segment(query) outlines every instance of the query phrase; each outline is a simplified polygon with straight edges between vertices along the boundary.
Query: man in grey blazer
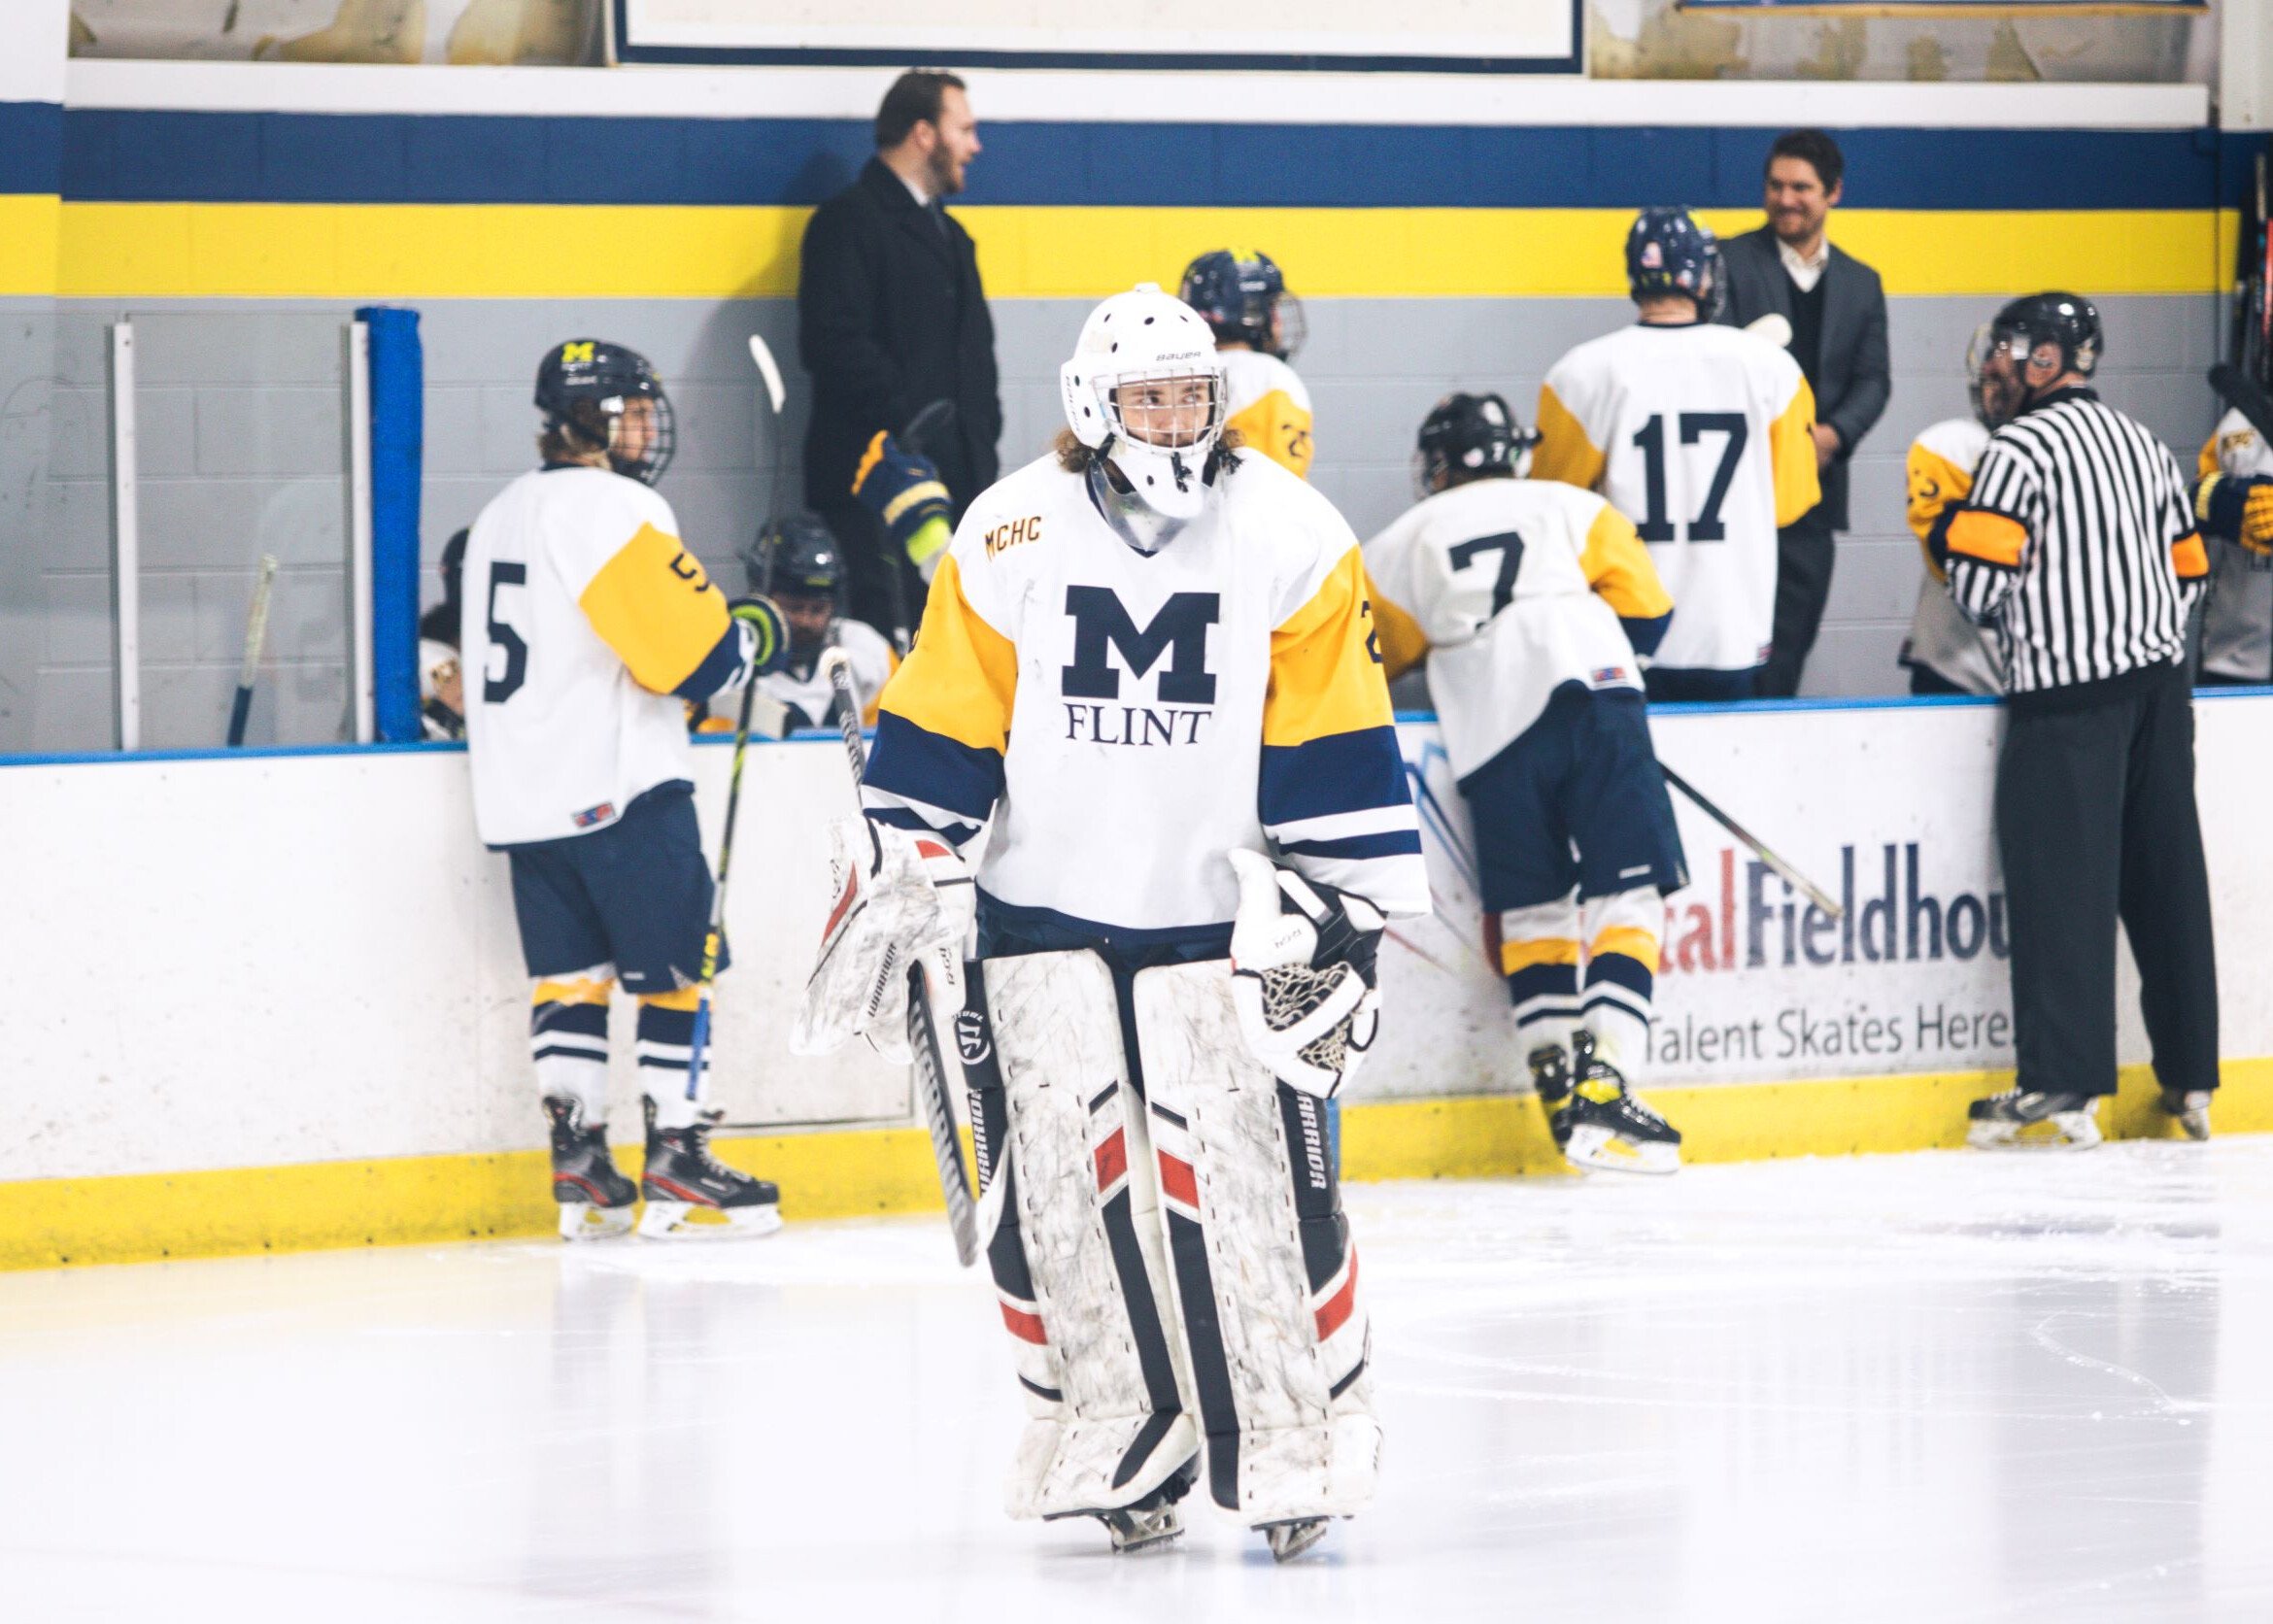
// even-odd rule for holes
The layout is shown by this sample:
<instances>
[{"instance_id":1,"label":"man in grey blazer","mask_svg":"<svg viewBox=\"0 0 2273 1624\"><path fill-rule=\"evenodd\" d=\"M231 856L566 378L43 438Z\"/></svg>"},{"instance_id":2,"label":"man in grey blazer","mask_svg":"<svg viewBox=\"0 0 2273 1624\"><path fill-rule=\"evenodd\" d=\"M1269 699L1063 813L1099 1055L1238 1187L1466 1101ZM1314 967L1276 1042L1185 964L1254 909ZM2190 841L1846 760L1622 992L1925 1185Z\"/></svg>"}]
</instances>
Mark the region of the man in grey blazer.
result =
<instances>
[{"instance_id":1,"label":"man in grey blazer","mask_svg":"<svg viewBox=\"0 0 2273 1624\"><path fill-rule=\"evenodd\" d=\"M1815 432L1822 491L1821 503L1779 534L1779 573L1771 656L1758 688L1764 697L1795 694L1829 594L1837 531L1848 526L1848 460L1887 404L1890 383L1886 308L1880 275L1826 240L1827 214L1841 200L1844 159L1834 140L1820 130L1798 130L1777 138L1766 165L1766 225L1723 244L1729 296L1721 319L1743 326L1774 312L1792 323L1790 350L1814 390L1816 409Z\"/></svg>"}]
</instances>

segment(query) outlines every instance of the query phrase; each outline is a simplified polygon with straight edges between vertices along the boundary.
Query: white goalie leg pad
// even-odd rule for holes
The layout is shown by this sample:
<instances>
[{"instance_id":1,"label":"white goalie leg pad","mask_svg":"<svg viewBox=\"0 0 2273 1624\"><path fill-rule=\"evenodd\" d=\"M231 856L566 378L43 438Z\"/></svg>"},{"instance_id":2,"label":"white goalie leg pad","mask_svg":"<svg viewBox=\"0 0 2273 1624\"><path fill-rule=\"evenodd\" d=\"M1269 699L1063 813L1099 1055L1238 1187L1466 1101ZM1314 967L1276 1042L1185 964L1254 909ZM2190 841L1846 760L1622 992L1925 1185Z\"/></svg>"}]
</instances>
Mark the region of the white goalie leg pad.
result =
<instances>
[{"instance_id":1,"label":"white goalie leg pad","mask_svg":"<svg viewBox=\"0 0 2273 1624\"><path fill-rule=\"evenodd\" d=\"M1324 1101L1282 1084L1250 1058L1241 1040L1227 960L1142 970L1135 979L1135 1011L1161 1180L1164 1220L1188 1343L1186 1351L1206 1441L1205 1476L1212 1499L1253 1526L1358 1512L1374 1492L1381 1434L1372 1410L1368 1321L1357 1294L1357 1266L1325 1141Z\"/></svg>"},{"instance_id":2,"label":"white goalie leg pad","mask_svg":"<svg viewBox=\"0 0 2273 1624\"><path fill-rule=\"evenodd\" d=\"M1096 953L1076 951L995 959L982 965L1001 1087L1000 1107L974 1091L974 1122L986 1121L994 1152L981 1201L981 1227L1032 1416L1014 1458L1005 1503L1012 1517L1050 1518L1132 1506L1195 1461L1201 1444L1181 1363L1157 1212L1157 1190L1141 1102L1130 1087L1112 974Z\"/></svg>"}]
</instances>

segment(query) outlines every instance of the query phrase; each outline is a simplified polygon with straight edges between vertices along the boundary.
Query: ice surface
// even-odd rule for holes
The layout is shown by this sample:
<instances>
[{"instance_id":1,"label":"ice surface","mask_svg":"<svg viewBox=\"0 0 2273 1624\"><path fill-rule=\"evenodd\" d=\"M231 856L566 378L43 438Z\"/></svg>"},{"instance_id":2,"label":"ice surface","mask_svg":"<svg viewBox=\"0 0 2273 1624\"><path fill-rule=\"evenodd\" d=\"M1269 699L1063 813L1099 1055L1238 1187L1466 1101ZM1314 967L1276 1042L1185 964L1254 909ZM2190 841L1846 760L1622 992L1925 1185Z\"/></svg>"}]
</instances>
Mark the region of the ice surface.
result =
<instances>
[{"instance_id":1,"label":"ice surface","mask_svg":"<svg viewBox=\"0 0 2273 1624\"><path fill-rule=\"evenodd\" d=\"M1032 1620L1516 1619L2052 1621L2273 1620L2273 1140L2200 1145L2129 1143L2080 1156L1921 1156L1694 1168L1663 1183L1562 1180L1368 1187L1352 1192L1389 1442L1378 1506L1287 1570L1204 1507L1180 1547L1116 1560L1094 1525L1013 1525L998 1507L1019 1405L989 1289L958 1271L936 1220L797 1226L774 1239L703 1248L509 1242L0 1275L0 1615L23 1619Z\"/></svg>"}]
</instances>

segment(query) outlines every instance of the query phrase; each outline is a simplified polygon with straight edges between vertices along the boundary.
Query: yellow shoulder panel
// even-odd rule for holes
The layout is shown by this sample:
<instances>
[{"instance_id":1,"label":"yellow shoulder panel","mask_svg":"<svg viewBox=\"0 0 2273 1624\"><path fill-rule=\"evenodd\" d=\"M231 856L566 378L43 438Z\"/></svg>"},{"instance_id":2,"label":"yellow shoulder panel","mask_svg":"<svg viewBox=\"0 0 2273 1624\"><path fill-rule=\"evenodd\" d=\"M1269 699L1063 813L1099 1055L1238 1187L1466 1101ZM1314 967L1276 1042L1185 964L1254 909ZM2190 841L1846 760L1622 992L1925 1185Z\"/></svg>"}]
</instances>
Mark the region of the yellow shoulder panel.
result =
<instances>
[{"instance_id":1,"label":"yellow shoulder panel","mask_svg":"<svg viewBox=\"0 0 2273 1624\"><path fill-rule=\"evenodd\" d=\"M644 524L591 579L578 601L595 630L621 658L637 683L654 693L668 694L695 672L729 630L726 597L712 587L701 565L677 537Z\"/></svg>"},{"instance_id":2,"label":"yellow shoulder panel","mask_svg":"<svg viewBox=\"0 0 2273 1624\"><path fill-rule=\"evenodd\" d=\"M870 697L863 713L863 726L872 727L880 715L883 687L888 686L892 676L898 672L901 662L897 649L888 648L886 652L887 660L887 676L885 685L880 685L876 694Z\"/></svg>"},{"instance_id":3,"label":"yellow shoulder panel","mask_svg":"<svg viewBox=\"0 0 2273 1624\"><path fill-rule=\"evenodd\" d=\"M1812 389L1803 375L1790 403L1771 426L1769 436L1778 527L1792 524L1821 501L1821 488L1812 428L1815 421L1815 404Z\"/></svg>"},{"instance_id":4,"label":"yellow shoulder panel","mask_svg":"<svg viewBox=\"0 0 2273 1624\"><path fill-rule=\"evenodd\" d=\"M1227 420L1227 427L1238 429L1243 441L1297 475L1306 478L1314 454L1311 412L1296 404L1284 389L1272 389Z\"/></svg>"},{"instance_id":5,"label":"yellow shoulder panel","mask_svg":"<svg viewBox=\"0 0 2273 1624\"><path fill-rule=\"evenodd\" d=\"M1579 563L1590 588L1623 620L1651 620L1670 613L1675 607L1632 521L1605 501L1589 528Z\"/></svg>"},{"instance_id":6,"label":"yellow shoulder panel","mask_svg":"<svg viewBox=\"0 0 2273 1624\"><path fill-rule=\"evenodd\" d=\"M1351 546L1309 600L1272 633L1270 682L1266 699L1262 742L1267 746L1298 746L1314 739L1393 724L1393 718L1374 618L1359 549Z\"/></svg>"},{"instance_id":7,"label":"yellow shoulder panel","mask_svg":"<svg viewBox=\"0 0 2273 1624\"><path fill-rule=\"evenodd\" d=\"M1542 439L1533 454L1531 475L1535 478L1553 480L1589 490L1596 488L1606 468L1606 454L1592 443L1583 426L1562 402L1550 385L1542 384L1536 425Z\"/></svg>"},{"instance_id":8,"label":"yellow shoulder panel","mask_svg":"<svg viewBox=\"0 0 2273 1624\"><path fill-rule=\"evenodd\" d=\"M943 558L932 584L917 639L905 661L899 664L879 698L879 706L928 731L976 749L1005 750L1015 694L1017 663L1014 645L975 612L963 592L957 558L951 554Z\"/></svg>"},{"instance_id":9,"label":"yellow shoulder panel","mask_svg":"<svg viewBox=\"0 0 2273 1624\"><path fill-rule=\"evenodd\" d=\"M1428 656L1430 644L1417 620L1404 608L1384 595L1369 574L1363 583L1372 606L1378 648L1383 663L1385 679L1394 681Z\"/></svg>"}]
</instances>

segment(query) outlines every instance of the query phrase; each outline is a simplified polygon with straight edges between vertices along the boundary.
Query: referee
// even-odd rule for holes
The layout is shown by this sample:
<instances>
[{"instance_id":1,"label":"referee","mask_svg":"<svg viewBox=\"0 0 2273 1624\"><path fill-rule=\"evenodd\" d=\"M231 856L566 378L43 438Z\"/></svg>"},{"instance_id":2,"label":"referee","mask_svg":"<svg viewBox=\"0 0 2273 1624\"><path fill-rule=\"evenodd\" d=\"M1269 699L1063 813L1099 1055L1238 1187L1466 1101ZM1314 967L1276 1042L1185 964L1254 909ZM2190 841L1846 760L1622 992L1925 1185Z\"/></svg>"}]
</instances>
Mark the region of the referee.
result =
<instances>
[{"instance_id":1,"label":"referee","mask_svg":"<svg viewBox=\"0 0 2273 1624\"><path fill-rule=\"evenodd\" d=\"M2011 973L2018 1056L2016 1087L1971 1104L1969 1141L1977 1146L2097 1144L2096 1098L2116 1092L2116 924L2120 919L2142 976L2142 1006L2163 1106L2194 1139L2208 1137L2211 1095L2219 1082L2218 1007L2208 882L2195 800L2191 699L2183 663L2188 614L2206 584L2208 566L2188 483L2160 440L2099 399L2087 384L2103 346L2099 313L2080 295L2049 291L2011 302L1991 323L1989 370L2018 382L2020 410L1989 439L1966 504L1954 511L1942 539L1950 589L1964 615L1996 632L2006 667L2008 724L1997 770L1994 810L2012 925Z\"/></svg>"}]
</instances>

